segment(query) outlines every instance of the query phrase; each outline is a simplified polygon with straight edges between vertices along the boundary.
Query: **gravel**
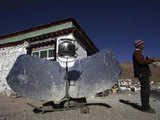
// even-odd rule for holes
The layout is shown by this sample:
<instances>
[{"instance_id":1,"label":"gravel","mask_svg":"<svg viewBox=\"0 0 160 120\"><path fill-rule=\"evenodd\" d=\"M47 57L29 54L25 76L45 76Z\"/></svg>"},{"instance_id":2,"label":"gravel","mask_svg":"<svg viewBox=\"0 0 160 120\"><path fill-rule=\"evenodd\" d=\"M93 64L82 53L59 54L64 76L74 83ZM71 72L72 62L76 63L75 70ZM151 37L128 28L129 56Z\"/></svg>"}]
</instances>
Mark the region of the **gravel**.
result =
<instances>
[{"instance_id":1,"label":"gravel","mask_svg":"<svg viewBox=\"0 0 160 120\"><path fill-rule=\"evenodd\" d=\"M1 95L0 96L0 120L138 120L160 120L160 100L159 98L160 96L156 96L157 94L152 95L150 98L150 102L151 106L155 109L156 113L155 114L143 112L139 110L140 104L140 96L139 91L137 92L126 92L115 94L109 94L111 95L105 97L101 97L91 98L86 101L88 101L89 113L87 114L82 114L79 109L75 110L67 111L55 112L51 112L43 114L36 114L32 112L32 108L26 104L27 102L32 103L36 105L40 105L44 102L38 101L32 100L22 97L17 98L13 97L9 97Z\"/></svg>"}]
</instances>

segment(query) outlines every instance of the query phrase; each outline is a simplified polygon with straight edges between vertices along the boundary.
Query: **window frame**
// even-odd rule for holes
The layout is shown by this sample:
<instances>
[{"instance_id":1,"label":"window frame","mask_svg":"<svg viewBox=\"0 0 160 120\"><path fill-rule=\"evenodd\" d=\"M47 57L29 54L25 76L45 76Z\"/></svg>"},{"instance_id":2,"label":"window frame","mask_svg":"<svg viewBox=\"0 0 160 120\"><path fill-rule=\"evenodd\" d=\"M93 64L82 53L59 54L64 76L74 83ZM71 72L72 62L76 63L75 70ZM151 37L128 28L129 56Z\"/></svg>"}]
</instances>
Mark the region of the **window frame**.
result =
<instances>
[{"instance_id":1,"label":"window frame","mask_svg":"<svg viewBox=\"0 0 160 120\"><path fill-rule=\"evenodd\" d=\"M47 57L46 58L42 58L42 59L46 59L49 60L54 59L55 61L56 57L56 53L55 48L44 48L46 49L36 50L32 51L31 55L34 56L33 54L34 52L38 52L39 55L37 57L41 58L40 55L41 51L47 51ZM53 50L55 53L53 57L49 57L49 50Z\"/></svg>"}]
</instances>

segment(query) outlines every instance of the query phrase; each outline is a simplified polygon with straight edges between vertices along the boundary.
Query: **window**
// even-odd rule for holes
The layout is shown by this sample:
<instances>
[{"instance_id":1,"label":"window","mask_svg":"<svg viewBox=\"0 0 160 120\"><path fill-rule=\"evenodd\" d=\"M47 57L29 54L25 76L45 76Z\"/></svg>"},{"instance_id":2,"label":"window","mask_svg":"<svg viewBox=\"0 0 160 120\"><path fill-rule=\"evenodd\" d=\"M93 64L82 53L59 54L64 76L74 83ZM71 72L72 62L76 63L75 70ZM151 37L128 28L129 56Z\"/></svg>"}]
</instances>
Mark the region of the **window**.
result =
<instances>
[{"instance_id":1,"label":"window","mask_svg":"<svg viewBox=\"0 0 160 120\"><path fill-rule=\"evenodd\" d=\"M39 52L33 52L32 55L35 56L39 56Z\"/></svg>"},{"instance_id":2,"label":"window","mask_svg":"<svg viewBox=\"0 0 160 120\"><path fill-rule=\"evenodd\" d=\"M49 52L48 57L54 57L55 55L55 51L52 49L47 52Z\"/></svg>"},{"instance_id":3,"label":"window","mask_svg":"<svg viewBox=\"0 0 160 120\"><path fill-rule=\"evenodd\" d=\"M43 51L40 51L40 58L47 58L47 50Z\"/></svg>"},{"instance_id":4,"label":"window","mask_svg":"<svg viewBox=\"0 0 160 120\"><path fill-rule=\"evenodd\" d=\"M34 56L38 56L38 57L52 61L55 61L55 58L56 54L55 49L51 48L47 49L39 50L32 51L32 55Z\"/></svg>"}]
</instances>

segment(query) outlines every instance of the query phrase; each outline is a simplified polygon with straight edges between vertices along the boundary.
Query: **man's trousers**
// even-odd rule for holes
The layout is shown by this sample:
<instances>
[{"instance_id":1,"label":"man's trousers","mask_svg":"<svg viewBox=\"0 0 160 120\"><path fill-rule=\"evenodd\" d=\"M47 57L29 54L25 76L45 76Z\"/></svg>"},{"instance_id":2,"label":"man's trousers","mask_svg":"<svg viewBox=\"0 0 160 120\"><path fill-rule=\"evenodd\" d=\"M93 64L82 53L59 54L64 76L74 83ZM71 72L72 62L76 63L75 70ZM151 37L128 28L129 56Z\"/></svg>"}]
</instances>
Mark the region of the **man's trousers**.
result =
<instances>
[{"instance_id":1,"label":"man's trousers","mask_svg":"<svg viewBox=\"0 0 160 120\"><path fill-rule=\"evenodd\" d=\"M141 85L141 99L142 109L144 110L148 110L150 107L149 103L150 91L150 85L149 76L148 75L144 75L140 77L139 76L139 80Z\"/></svg>"}]
</instances>

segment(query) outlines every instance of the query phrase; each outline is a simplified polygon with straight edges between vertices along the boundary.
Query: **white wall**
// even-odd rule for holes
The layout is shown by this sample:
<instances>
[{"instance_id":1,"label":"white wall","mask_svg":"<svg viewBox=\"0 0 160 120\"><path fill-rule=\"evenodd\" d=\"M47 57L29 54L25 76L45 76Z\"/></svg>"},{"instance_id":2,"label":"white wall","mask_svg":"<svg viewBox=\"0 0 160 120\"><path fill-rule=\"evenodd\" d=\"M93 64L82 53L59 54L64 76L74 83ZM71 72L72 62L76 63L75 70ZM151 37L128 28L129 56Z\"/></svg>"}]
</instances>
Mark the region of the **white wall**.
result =
<instances>
[{"instance_id":1,"label":"white wall","mask_svg":"<svg viewBox=\"0 0 160 120\"><path fill-rule=\"evenodd\" d=\"M10 95L12 91L11 90L9 86L7 85L6 78L9 72L13 65L16 60L17 57L22 54L26 54L27 52L26 48L28 45L28 43L27 42L23 43L23 44L12 47L0 48L0 93L7 95Z\"/></svg>"}]
</instances>

